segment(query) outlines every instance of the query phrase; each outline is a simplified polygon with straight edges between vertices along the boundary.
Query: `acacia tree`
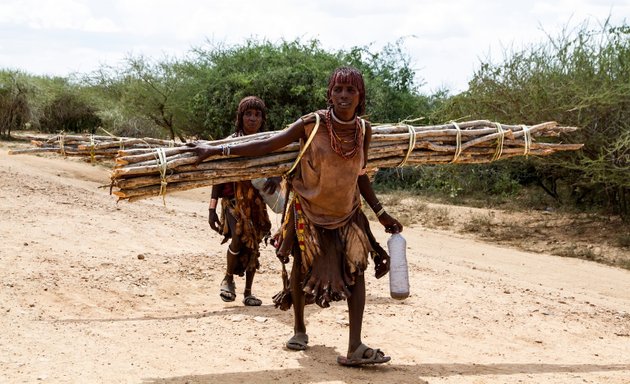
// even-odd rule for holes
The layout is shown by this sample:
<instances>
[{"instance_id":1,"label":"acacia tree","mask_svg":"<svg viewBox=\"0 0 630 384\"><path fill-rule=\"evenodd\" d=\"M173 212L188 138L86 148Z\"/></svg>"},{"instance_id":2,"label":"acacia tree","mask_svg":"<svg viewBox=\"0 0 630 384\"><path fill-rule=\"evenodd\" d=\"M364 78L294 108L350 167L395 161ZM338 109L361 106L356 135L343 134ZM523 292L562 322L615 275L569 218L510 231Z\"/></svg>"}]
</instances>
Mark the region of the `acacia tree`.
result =
<instances>
[{"instance_id":1,"label":"acacia tree","mask_svg":"<svg viewBox=\"0 0 630 384\"><path fill-rule=\"evenodd\" d=\"M182 107L188 101L179 97L188 84L179 69L180 65L176 59L166 58L159 60L152 60L143 56L134 57L128 56L121 67L102 66L99 70L91 74L84 79L85 84L100 91L109 98L109 111L111 116L112 110L117 110L124 115L126 120L138 122L143 120L163 130L166 136L171 139L179 137L182 141L186 139L183 134L189 121L186 109ZM153 127L145 127L145 131L153 131Z\"/></svg>"}]
</instances>

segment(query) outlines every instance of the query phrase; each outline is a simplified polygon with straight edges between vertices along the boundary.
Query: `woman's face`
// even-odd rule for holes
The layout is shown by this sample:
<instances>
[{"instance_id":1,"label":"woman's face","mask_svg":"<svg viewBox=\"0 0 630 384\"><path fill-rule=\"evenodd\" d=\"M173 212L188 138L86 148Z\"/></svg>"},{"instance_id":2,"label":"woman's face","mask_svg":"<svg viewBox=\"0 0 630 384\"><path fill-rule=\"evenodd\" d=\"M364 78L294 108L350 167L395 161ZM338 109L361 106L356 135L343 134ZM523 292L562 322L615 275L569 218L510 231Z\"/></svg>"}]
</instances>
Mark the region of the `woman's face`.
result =
<instances>
[{"instance_id":1,"label":"woman's face","mask_svg":"<svg viewBox=\"0 0 630 384\"><path fill-rule=\"evenodd\" d=\"M358 88L349 83L335 83L330 94L335 114L339 117L348 120L353 117L359 104L360 94Z\"/></svg>"},{"instance_id":2,"label":"woman's face","mask_svg":"<svg viewBox=\"0 0 630 384\"><path fill-rule=\"evenodd\" d=\"M243 114L242 122L243 120L243 130L245 135L253 134L258 132L262 125L263 119L263 115L261 110L251 108L246 110Z\"/></svg>"}]
</instances>

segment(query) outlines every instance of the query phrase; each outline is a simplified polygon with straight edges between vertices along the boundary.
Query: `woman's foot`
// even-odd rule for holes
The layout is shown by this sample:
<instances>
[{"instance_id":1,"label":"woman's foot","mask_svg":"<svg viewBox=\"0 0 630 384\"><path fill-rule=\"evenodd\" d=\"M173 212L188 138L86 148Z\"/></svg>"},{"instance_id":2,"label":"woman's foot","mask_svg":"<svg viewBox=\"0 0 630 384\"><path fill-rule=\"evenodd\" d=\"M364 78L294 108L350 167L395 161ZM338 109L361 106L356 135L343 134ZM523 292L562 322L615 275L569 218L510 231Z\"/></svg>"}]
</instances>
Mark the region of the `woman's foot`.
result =
<instances>
[{"instance_id":1,"label":"woman's foot","mask_svg":"<svg viewBox=\"0 0 630 384\"><path fill-rule=\"evenodd\" d=\"M248 295L250 296L246 296L243 300L243 304L246 306L260 306L262 303L262 301L254 296L252 295Z\"/></svg>"},{"instance_id":2,"label":"woman's foot","mask_svg":"<svg viewBox=\"0 0 630 384\"><path fill-rule=\"evenodd\" d=\"M289 339L286 344L286 348L293 350L304 350L307 348L308 340L308 335L304 333L297 333Z\"/></svg>"},{"instance_id":3,"label":"woman's foot","mask_svg":"<svg viewBox=\"0 0 630 384\"><path fill-rule=\"evenodd\" d=\"M362 344L354 350L352 353L347 356L337 356L337 363L344 366L357 366L375 364L380 364L385 363L391 360L391 356L387 356L379 349L374 349L369 347L364 344Z\"/></svg>"},{"instance_id":4,"label":"woman's foot","mask_svg":"<svg viewBox=\"0 0 630 384\"><path fill-rule=\"evenodd\" d=\"M234 280L231 280L226 277L222 280L220 291L220 295L221 299L225 302L232 302L236 300L235 285Z\"/></svg>"}]
</instances>

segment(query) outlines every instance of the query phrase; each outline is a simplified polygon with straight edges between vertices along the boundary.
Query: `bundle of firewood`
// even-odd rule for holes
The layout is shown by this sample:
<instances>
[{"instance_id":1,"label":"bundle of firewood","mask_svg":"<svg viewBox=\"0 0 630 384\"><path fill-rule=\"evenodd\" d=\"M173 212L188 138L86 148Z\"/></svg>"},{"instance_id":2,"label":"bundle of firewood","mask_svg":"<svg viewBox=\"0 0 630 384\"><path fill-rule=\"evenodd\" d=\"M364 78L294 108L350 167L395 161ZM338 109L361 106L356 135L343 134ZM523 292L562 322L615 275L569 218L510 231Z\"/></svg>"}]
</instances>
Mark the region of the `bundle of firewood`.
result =
<instances>
[{"instance_id":1,"label":"bundle of firewood","mask_svg":"<svg viewBox=\"0 0 630 384\"><path fill-rule=\"evenodd\" d=\"M414 126L402 123L376 125L372 127L372 138L368 160L369 170L410 165L460 163L484 163L516 156L546 156L559 151L573 151L581 148L583 144L570 144L539 142L534 139L544 137L557 137L561 134L576 131L576 127L561 127L555 122L547 122L531 126L523 125L508 125L480 120L431 126ZM197 156L185 147L127 150L120 150L111 177L112 193L120 199L133 200L222 183L281 175L288 171L299 153L299 143L293 143L277 151L260 157L222 156L209 157L195 167ZM208 142L214 145L238 144L266 138L277 132L265 132L252 135Z\"/></svg>"},{"instance_id":2,"label":"bundle of firewood","mask_svg":"<svg viewBox=\"0 0 630 384\"><path fill-rule=\"evenodd\" d=\"M119 150L145 149L149 148L168 147L173 147L183 145L173 141L150 138L139 138L98 135L76 135L56 134L48 137L29 135L25 136L34 147L30 148L11 150L9 154L55 153L65 156L76 156L83 157L92 161L114 159L118 154Z\"/></svg>"}]
</instances>

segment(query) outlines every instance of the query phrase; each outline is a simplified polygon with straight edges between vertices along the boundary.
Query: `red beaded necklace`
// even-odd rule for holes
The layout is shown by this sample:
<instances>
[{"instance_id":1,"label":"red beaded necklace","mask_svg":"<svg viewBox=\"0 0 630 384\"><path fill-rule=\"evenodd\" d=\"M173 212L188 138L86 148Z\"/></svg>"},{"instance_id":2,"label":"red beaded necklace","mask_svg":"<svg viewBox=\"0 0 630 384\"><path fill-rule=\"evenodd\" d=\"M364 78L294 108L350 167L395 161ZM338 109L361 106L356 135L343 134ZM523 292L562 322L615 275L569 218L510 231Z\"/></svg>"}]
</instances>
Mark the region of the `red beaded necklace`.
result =
<instances>
[{"instance_id":1,"label":"red beaded necklace","mask_svg":"<svg viewBox=\"0 0 630 384\"><path fill-rule=\"evenodd\" d=\"M332 117L332 107L326 111L326 124L330 139L331 147L335 153L347 160L353 158L360 149L363 138L363 133L360 124L360 119L355 116L355 132L353 141L344 140L337 135L333 128ZM342 144L344 142L348 143L353 142L352 148L348 151L344 152Z\"/></svg>"}]
</instances>

